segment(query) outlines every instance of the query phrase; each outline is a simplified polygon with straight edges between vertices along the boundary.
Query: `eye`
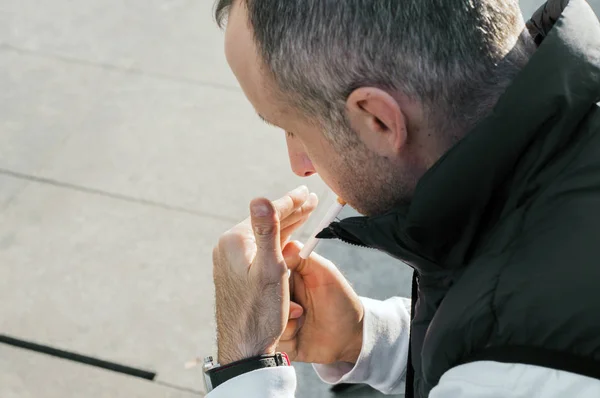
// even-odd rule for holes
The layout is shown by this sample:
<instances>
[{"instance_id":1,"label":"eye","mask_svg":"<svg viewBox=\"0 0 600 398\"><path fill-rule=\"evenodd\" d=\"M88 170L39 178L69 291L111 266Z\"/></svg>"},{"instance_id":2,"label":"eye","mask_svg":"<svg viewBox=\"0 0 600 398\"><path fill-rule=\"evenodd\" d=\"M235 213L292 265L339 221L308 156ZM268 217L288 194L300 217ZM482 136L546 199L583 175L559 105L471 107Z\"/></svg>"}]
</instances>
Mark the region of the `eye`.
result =
<instances>
[{"instance_id":1,"label":"eye","mask_svg":"<svg viewBox=\"0 0 600 398\"><path fill-rule=\"evenodd\" d=\"M294 138L294 133L287 131L286 130L287 137L292 138Z\"/></svg>"}]
</instances>

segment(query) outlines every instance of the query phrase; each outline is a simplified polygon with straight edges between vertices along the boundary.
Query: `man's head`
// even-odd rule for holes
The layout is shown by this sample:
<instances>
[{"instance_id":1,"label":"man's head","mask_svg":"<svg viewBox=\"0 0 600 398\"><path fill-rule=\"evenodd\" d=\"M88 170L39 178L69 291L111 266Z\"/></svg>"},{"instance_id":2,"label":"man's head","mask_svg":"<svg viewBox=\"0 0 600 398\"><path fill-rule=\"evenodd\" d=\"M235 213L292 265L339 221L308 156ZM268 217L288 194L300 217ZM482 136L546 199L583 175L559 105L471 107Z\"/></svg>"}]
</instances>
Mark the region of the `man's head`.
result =
<instances>
[{"instance_id":1,"label":"man's head","mask_svg":"<svg viewBox=\"0 0 600 398\"><path fill-rule=\"evenodd\" d=\"M291 166L297 175L307 176L317 172L336 193L363 214L379 214L399 203L409 202L418 180L430 166L477 122L490 112L497 99L528 59L530 43L518 41L524 26L517 0L218 0L216 8L217 21L222 25L227 16L226 47L227 59L244 92L262 118L286 131Z\"/></svg>"}]
</instances>

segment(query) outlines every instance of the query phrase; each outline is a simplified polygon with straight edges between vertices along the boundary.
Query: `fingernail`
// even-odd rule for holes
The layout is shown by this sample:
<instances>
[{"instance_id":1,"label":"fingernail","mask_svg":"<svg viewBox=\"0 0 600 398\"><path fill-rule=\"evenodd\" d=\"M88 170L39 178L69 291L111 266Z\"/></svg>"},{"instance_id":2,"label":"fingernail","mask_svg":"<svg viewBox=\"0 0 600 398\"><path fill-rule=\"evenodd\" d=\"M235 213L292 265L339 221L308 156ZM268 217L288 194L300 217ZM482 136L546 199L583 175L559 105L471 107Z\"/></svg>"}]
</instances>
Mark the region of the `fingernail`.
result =
<instances>
[{"instance_id":1,"label":"fingernail","mask_svg":"<svg viewBox=\"0 0 600 398\"><path fill-rule=\"evenodd\" d=\"M253 216L258 217L264 217L268 215L269 215L270 209L264 204L260 203L258 204L254 204L251 209Z\"/></svg>"},{"instance_id":2,"label":"fingernail","mask_svg":"<svg viewBox=\"0 0 600 398\"><path fill-rule=\"evenodd\" d=\"M291 312L290 316L292 319L296 319L302 316L303 311L299 309L295 309Z\"/></svg>"}]
</instances>

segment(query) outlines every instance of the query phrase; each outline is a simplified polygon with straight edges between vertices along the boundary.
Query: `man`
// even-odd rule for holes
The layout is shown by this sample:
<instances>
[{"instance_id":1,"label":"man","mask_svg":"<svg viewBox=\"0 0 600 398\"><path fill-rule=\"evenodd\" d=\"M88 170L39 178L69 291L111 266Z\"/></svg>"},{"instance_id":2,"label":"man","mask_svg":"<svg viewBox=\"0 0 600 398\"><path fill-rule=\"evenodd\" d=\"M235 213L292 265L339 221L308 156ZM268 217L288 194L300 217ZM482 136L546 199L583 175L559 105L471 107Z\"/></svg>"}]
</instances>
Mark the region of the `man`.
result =
<instances>
[{"instance_id":1,"label":"man","mask_svg":"<svg viewBox=\"0 0 600 398\"><path fill-rule=\"evenodd\" d=\"M277 352L286 352L292 360L315 363L316 372L327 382L366 383L386 393L402 393L417 397L600 397L600 380L600 116L600 25L585 0L550 0L525 27L517 0L232 0L217 3L218 20L227 16L226 57L246 96L262 118L286 131L291 165L296 174L305 176L317 173L341 197L366 216L333 223L319 235L384 251L414 267L413 301L395 298L382 302L358 297L335 266L315 253L306 261L299 257L300 244L287 239L316 206L316 199L303 187L274 202L261 198L251 202L251 217L222 236L214 252L219 366L207 372L215 388L207 397L293 397L296 382L293 370Z\"/></svg>"}]
</instances>

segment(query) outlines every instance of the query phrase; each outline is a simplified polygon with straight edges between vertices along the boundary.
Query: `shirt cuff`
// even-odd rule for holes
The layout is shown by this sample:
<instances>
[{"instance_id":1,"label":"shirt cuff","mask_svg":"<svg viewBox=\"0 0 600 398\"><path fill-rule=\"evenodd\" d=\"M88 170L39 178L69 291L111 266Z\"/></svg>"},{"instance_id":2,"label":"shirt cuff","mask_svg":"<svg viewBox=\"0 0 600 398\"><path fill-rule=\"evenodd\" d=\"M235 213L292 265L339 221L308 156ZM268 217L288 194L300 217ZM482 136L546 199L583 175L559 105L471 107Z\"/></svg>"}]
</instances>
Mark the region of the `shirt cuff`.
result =
<instances>
[{"instance_id":1,"label":"shirt cuff","mask_svg":"<svg viewBox=\"0 0 600 398\"><path fill-rule=\"evenodd\" d=\"M396 297L383 301L360 297L364 308L363 341L360 354L356 364L340 362L329 365L314 364L313 366L318 376L325 382L329 384L348 383L358 383L367 384L380 391L387 394L394 394L402 392L404 388L404 380L408 355L408 346L410 327L410 299Z\"/></svg>"},{"instance_id":2,"label":"shirt cuff","mask_svg":"<svg viewBox=\"0 0 600 398\"><path fill-rule=\"evenodd\" d=\"M296 375L293 366L279 366L277 367L265 368L252 371L233 378L215 388L213 391L207 394L205 398L227 398L243 396L246 398L263 398L267 397L288 398L293 398L296 390Z\"/></svg>"}]
</instances>

